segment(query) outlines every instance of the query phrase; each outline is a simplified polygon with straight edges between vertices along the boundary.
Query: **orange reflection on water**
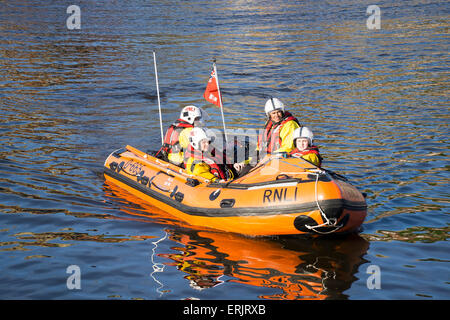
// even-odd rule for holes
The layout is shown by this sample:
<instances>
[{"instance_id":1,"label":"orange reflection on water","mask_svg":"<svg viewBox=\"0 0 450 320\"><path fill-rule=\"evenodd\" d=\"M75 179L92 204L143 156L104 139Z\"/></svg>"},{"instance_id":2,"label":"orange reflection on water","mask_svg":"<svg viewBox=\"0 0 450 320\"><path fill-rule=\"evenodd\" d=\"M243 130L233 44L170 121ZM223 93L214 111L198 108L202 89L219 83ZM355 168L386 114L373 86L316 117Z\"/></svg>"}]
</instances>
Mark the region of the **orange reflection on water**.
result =
<instances>
[{"instance_id":1,"label":"orange reflection on water","mask_svg":"<svg viewBox=\"0 0 450 320\"><path fill-rule=\"evenodd\" d=\"M119 218L138 220L151 217L151 221L174 226L166 229L169 239L179 244L170 248L177 253L160 253L156 256L171 260L163 265L176 267L180 271L186 274L184 277L192 288L200 290L215 287L226 282L233 282L258 287L273 289L274 293L260 295L259 298L277 300L312 299L316 300L342 298L346 296L342 293L357 279L352 275L357 272L358 266L363 262L362 257L367 251L369 243L358 235L335 238L302 237L252 238L234 234L201 229L176 220L171 216L113 185L109 184L105 190L109 197L119 197L114 201L124 203L119 209L131 216ZM129 208L131 202L134 208ZM223 275L228 280L222 280Z\"/></svg>"}]
</instances>

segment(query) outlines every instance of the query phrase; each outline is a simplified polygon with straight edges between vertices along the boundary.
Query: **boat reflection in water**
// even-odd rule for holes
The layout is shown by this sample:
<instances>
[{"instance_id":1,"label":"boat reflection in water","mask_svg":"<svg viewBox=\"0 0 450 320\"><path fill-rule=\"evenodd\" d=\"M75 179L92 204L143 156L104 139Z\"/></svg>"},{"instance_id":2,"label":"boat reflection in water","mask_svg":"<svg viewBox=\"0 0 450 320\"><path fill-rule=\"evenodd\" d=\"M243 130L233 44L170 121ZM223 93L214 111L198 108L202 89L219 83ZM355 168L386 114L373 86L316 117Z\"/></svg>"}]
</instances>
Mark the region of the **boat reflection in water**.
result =
<instances>
[{"instance_id":1,"label":"boat reflection in water","mask_svg":"<svg viewBox=\"0 0 450 320\"><path fill-rule=\"evenodd\" d=\"M367 251L369 243L357 234L329 237L310 237L302 236L250 238L237 234L220 232L194 227L173 219L170 215L154 207L110 183L106 182L105 194L116 203L123 202L119 209L128 215L118 218L150 221L175 226L171 228L166 228L166 234L161 240L169 239L181 245L172 248L176 253L156 253L159 262L164 257L167 261L153 266L152 278L156 272L164 272L164 266L173 266L186 274L184 277L193 289L205 289L215 287L225 282L221 278L226 278L226 282L235 282L247 285L273 289L273 293L259 296L258 298L280 300L309 299L346 299L345 290L349 289L352 283L357 279L354 275L365 261L362 257ZM161 274L156 280L161 287L156 290L162 293L163 282ZM152 254L152 263L156 259Z\"/></svg>"}]
</instances>

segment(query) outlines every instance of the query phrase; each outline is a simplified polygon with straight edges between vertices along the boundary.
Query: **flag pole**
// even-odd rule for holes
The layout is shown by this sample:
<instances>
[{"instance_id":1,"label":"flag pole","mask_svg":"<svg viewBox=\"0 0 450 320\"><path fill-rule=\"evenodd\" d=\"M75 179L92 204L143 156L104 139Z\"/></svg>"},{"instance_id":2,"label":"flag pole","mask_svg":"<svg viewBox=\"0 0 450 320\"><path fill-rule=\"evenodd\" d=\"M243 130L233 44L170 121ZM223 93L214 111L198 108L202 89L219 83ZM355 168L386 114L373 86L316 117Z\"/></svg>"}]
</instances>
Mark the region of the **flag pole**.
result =
<instances>
[{"instance_id":1,"label":"flag pole","mask_svg":"<svg viewBox=\"0 0 450 320\"><path fill-rule=\"evenodd\" d=\"M223 127L224 131L225 141L228 142L226 131L225 121L224 117L223 108L222 98L220 89L219 84L219 80L216 65L216 61L217 60L213 59L213 65L214 71L216 78L218 92L219 98L220 108L222 117Z\"/></svg>"},{"instance_id":2,"label":"flag pole","mask_svg":"<svg viewBox=\"0 0 450 320\"><path fill-rule=\"evenodd\" d=\"M164 138L162 121L162 117L160 101L159 85L158 81L158 77L156 60L156 56L155 51L153 51L154 65L156 82L157 94L158 100L159 118L160 122L161 138L161 144L164 144Z\"/></svg>"}]
</instances>

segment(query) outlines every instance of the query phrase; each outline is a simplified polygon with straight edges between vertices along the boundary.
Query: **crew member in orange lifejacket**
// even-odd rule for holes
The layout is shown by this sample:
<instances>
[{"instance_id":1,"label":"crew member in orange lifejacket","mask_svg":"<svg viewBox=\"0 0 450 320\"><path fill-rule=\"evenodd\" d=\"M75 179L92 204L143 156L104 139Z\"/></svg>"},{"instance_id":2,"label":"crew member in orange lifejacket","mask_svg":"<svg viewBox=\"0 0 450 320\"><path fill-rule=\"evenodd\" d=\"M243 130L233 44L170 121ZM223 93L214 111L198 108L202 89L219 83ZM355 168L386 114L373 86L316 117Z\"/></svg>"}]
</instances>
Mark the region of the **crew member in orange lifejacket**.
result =
<instances>
[{"instance_id":1,"label":"crew member in orange lifejacket","mask_svg":"<svg viewBox=\"0 0 450 320\"><path fill-rule=\"evenodd\" d=\"M268 153L268 154L284 152L288 153L293 149L292 142L294 130L300 127L299 121L291 114L285 110L284 104L278 98L270 98L265 105L265 112L268 118L263 131L258 138L258 150Z\"/></svg>"},{"instance_id":2,"label":"crew member in orange lifejacket","mask_svg":"<svg viewBox=\"0 0 450 320\"><path fill-rule=\"evenodd\" d=\"M319 167L321 166L322 160L318 147L313 145L313 139L314 137L312 131L307 127L302 127L295 130L293 140L294 138L294 148L289 154L289 156L300 158L302 158L311 163Z\"/></svg>"},{"instance_id":3,"label":"crew member in orange lifejacket","mask_svg":"<svg viewBox=\"0 0 450 320\"><path fill-rule=\"evenodd\" d=\"M262 132L258 137L257 146L257 150L259 154L259 161L267 154L268 155L276 153L281 153L288 154L293 148L293 134L295 130L300 127L299 121L290 113L286 111L283 103L277 98L271 98L265 102L265 111L267 118L265 126ZM243 161L242 163L237 163L233 166L241 176L250 169Z\"/></svg>"},{"instance_id":4,"label":"crew member in orange lifejacket","mask_svg":"<svg viewBox=\"0 0 450 320\"><path fill-rule=\"evenodd\" d=\"M196 128L192 129L189 139L190 143L184 154L185 162L185 166L187 173L203 177L213 182L224 182L233 179L233 173L224 162L214 155L214 150L210 146L211 138L207 136L205 131L201 128Z\"/></svg>"},{"instance_id":5,"label":"crew member in orange lifejacket","mask_svg":"<svg viewBox=\"0 0 450 320\"><path fill-rule=\"evenodd\" d=\"M190 105L183 108L178 119L174 123L169 126L164 138L164 143L159 153L161 153L164 159L176 165L182 166L184 158L183 153L189 144L189 136L192 129L201 122L204 113L200 108Z\"/></svg>"}]
</instances>

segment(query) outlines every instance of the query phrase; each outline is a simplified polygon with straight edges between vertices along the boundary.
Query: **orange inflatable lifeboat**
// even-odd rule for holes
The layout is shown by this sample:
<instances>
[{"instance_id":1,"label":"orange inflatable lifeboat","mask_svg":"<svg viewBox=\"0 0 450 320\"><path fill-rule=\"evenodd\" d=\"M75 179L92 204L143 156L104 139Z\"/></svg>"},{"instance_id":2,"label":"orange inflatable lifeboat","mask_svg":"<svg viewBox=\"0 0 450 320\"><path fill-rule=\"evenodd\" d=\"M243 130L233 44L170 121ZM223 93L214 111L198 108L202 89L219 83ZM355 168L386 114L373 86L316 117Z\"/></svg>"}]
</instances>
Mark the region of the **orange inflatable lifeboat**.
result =
<instances>
[{"instance_id":1,"label":"orange inflatable lifeboat","mask_svg":"<svg viewBox=\"0 0 450 320\"><path fill-rule=\"evenodd\" d=\"M104 166L104 178L111 182L177 218L191 225L254 236L345 233L358 231L366 216L367 208L364 196L342 176L328 170L321 169L302 159L296 158L274 158L264 161L244 176L226 183L212 183L204 178L190 175L183 169L130 146L112 152L106 160Z\"/></svg>"}]
</instances>

